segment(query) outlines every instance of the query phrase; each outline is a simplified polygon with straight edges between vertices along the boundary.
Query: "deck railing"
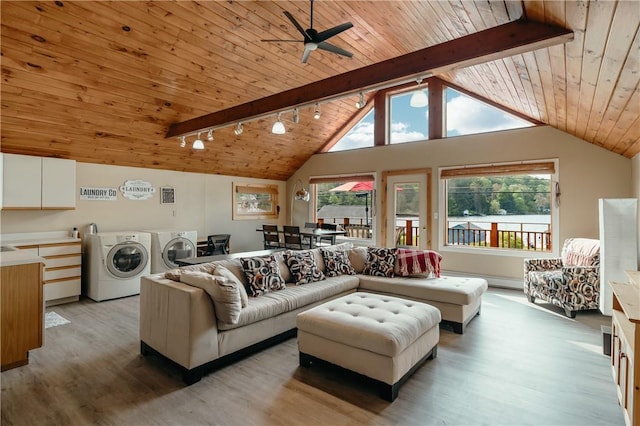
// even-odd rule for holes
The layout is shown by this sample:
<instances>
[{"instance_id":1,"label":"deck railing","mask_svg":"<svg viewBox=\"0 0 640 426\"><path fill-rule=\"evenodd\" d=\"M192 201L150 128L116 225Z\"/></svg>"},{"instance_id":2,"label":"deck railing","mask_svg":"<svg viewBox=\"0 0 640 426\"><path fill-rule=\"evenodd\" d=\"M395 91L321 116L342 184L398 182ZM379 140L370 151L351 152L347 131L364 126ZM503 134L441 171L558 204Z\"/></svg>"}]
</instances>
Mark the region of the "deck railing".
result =
<instances>
[{"instance_id":1,"label":"deck railing","mask_svg":"<svg viewBox=\"0 0 640 426\"><path fill-rule=\"evenodd\" d=\"M453 220L447 222L447 233L444 244L452 246L484 247L501 248L534 251L551 251L552 243L550 225L542 223L497 222L467 221ZM348 233L348 237L359 238L372 238L371 227L364 224L364 219L334 218L319 219L319 222L334 223L342 225ZM396 226L396 246L419 246L419 222L414 220L404 220L402 225Z\"/></svg>"}]
</instances>

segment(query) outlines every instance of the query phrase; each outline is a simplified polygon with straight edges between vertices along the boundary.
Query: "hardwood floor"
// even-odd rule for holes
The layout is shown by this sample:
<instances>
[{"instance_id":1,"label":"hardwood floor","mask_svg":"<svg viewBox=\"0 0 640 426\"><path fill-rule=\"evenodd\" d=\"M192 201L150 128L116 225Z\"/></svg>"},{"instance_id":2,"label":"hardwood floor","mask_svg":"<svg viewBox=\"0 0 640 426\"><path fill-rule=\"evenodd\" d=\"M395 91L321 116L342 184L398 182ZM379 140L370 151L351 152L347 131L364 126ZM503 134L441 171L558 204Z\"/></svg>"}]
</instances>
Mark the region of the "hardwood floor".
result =
<instances>
[{"instance_id":1,"label":"hardwood floor","mask_svg":"<svg viewBox=\"0 0 640 426\"><path fill-rule=\"evenodd\" d=\"M610 319L595 312L578 313L575 320L565 318L560 309L541 303L531 306L520 291L490 289L483 299L482 314L472 321L463 336L442 329L437 359L427 361L400 389L399 397L392 403L382 400L370 384L327 366L299 367L296 340L291 339L209 374L192 386L183 386L179 372L157 358L140 356L138 334L138 296L98 303L88 300L49 308L72 322L46 330L44 347L30 352L30 365L3 372L1 376L1 420L3 425L74 425L79 424L126 425L168 424L185 425L209 424L226 425L433 425L522 424L544 425L624 425L622 411L618 405L608 357L602 355L601 325L610 323Z\"/></svg>"}]
</instances>

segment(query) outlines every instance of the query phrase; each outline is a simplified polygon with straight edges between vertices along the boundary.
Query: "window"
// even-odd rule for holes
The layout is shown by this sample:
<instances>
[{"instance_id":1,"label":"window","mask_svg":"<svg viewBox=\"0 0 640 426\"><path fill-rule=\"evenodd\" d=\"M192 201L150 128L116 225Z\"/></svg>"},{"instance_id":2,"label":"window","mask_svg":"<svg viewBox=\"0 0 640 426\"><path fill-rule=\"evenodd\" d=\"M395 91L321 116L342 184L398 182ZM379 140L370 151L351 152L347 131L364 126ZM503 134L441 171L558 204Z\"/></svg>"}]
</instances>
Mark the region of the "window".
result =
<instances>
[{"instance_id":1,"label":"window","mask_svg":"<svg viewBox=\"0 0 640 426\"><path fill-rule=\"evenodd\" d=\"M440 173L443 192L443 234L440 239L443 245L450 248L508 250L550 252L557 238L552 233L552 213L554 209L552 204L555 188L552 184L556 174L556 165L554 161L462 167L442 169Z\"/></svg>"},{"instance_id":2,"label":"window","mask_svg":"<svg viewBox=\"0 0 640 426\"><path fill-rule=\"evenodd\" d=\"M333 152L374 146L374 117L375 115L373 107L355 126L332 147L328 152Z\"/></svg>"},{"instance_id":3,"label":"window","mask_svg":"<svg viewBox=\"0 0 640 426\"><path fill-rule=\"evenodd\" d=\"M428 97L428 91L425 87L421 89L389 96L389 102L390 108L388 129L389 133L389 143L393 144L417 141L428 139L429 132L428 129L429 124L428 117L428 104L419 103L420 106L411 106L411 101L415 94L422 91L424 96Z\"/></svg>"},{"instance_id":4,"label":"window","mask_svg":"<svg viewBox=\"0 0 640 426\"><path fill-rule=\"evenodd\" d=\"M314 220L320 223L328 223L341 225L347 232L346 239L372 239L373 210L375 191L375 181L373 175L358 175L356 176L321 177L310 179L310 184L314 185L316 211Z\"/></svg>"},{"instance_id":5,"label":"window","mask_svg":"<svg viewBox=\"0 0 640 426\"><path fill-rule=\"evenodd\" d=\"M533 123L521 119L503 110L500 110L451 88L447 87L445 92L446 100L446 137L491 132L533 126Z\"/></svg>"},{"instance_id":6,"label":"window","mask_svg":"<svg viewBox=\"0 0 640 426\"><path fill-rule=\"evenodd\" d=\"M278 185L248 184L239 184L233 183L233 220L265 219L278 218Z\"/></svg>"}]
</instances>

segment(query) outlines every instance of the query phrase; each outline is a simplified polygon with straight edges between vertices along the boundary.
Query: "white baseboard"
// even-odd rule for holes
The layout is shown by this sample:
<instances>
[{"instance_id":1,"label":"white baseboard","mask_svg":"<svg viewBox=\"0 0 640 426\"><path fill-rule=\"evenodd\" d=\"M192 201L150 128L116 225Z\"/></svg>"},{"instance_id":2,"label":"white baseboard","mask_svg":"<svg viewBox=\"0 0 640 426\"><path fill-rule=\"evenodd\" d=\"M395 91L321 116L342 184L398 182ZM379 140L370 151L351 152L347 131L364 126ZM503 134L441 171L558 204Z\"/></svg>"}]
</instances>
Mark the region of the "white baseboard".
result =
<instances>
[{"instance_id":1,"label":"white baseboard","mask_svg":"<svg viewBox=\"0 0 640 426\"><path fill-rule=\"evenodd\" d=\"M483 278L487 280L489 286L499 288L515 289L522 290L523 288L523 280L505 277L494 276L475 274L453 271L444 270L440 273L445 276L464 277L472 277Z\"/></svg>"}]
</instances>

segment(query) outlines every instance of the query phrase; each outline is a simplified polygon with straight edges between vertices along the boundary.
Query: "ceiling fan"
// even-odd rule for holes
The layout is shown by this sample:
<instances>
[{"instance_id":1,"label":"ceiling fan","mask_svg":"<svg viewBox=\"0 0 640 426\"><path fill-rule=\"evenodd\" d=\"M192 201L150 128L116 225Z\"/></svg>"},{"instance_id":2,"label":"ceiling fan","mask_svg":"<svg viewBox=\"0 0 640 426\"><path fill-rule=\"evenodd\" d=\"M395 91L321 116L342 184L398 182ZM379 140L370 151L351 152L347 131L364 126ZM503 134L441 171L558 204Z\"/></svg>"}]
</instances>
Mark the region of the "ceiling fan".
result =
<instances>
[{"instance_id":1,"label":"ceiling fan","mask_svg":"<svg viewBox=\"0 0 640 426\"><path fill-rule=\"evenodd\" d=\"M310 0L310 28L305 30L302 27L293 16L292 14L287 11L282 12L289 19L299 32L303 35L304 51L302 58L302 63L307 63L310 53L316 49L320 49L348 57L353 57L352 53L326 42L330 38L352 27L352 23L348 22L320 32L316 31L313 27L313 4L314 0ZM264 39L263 42L300 42L300 40Z\"/></svg>"}]
</instances>

